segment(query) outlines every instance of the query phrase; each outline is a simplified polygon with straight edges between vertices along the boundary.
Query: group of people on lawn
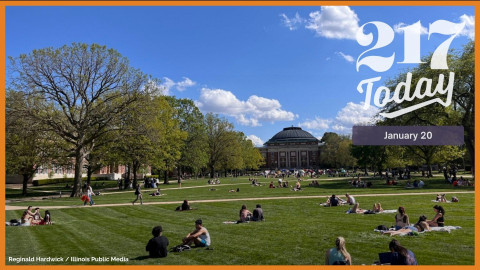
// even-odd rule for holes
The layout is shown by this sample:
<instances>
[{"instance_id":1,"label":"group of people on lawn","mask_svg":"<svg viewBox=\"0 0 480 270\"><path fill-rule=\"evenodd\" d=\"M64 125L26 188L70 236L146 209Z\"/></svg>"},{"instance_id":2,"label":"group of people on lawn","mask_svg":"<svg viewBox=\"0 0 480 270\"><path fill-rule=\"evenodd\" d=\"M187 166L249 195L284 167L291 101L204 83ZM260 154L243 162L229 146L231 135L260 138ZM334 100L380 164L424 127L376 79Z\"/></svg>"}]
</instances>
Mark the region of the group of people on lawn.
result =
<instances>
[{"instance_id":1,"label":"group of people on lawn","mask_svg":"<svg viewBox=\"0 0 480 270\"><path fill-rule=\"evenodd\" d=\"M40 208L35 208L33 212L32 210L32 206L28 206L26 210L23 212L20 223L21 223L21 226L42 225L47 225L52 224L51 221L51 215L48 209L44 213L44 217L42 217L40 212Z\"/></svg>"},{"instance_id":2,"label":"group of people on lawn","mask_svg":"<svg viewBox=\"0 0 480 270\"><path fill-rule=\"evenodd\" d=\"M433 207L435 214L433 219L429 220L423 215L419 217L419 220L412 226L403 206L398 207L398 212L395 216L395 230L386 230L382 232L383 234L396 235L411 233L416 233L425 231L429 231L431 227L444 227L444 219L445 211L442 206L436 205ZM329 265L352 264L352 259L345 247L345 239L342 237L337 237L335 247L328 250L325 256L325 264ZM398 241L394 239L389 244L389 249L394 255L392 260L390 263L393 265L416 265L418 264L414 253L400 245ZM354 204L358 207L358 202ZM378 203L376 207L381 207Z\"/></svg>"},{"instance_id":3,"label":"group of people on lawn","mask_svg":"<svg viewBox=\"0 0 480 270\"><path fill-rule=\"evenodd\" d=\"M147 244L146 249L149 253L149 257L156 258L166 257L168 254L167 248L169 244L168 238L162 235L163 229L160 225L153 228L152 231L153 238L151 238ZM184 237L181 245L188 245L186 246L194 245L197 247L209 247L211 244L211 239L208 230L203 225L203 221L199 219L195 221L195 229ZM242 205L239 215L240 219L238 223L253 221L263 221L264 219L263 210L260 204L257 204L252 214L247 208L246 205ZM183 211L192 210L187 200L184 200L183 204L176 209L176 211Z\"/></svg>"}]
</instances>

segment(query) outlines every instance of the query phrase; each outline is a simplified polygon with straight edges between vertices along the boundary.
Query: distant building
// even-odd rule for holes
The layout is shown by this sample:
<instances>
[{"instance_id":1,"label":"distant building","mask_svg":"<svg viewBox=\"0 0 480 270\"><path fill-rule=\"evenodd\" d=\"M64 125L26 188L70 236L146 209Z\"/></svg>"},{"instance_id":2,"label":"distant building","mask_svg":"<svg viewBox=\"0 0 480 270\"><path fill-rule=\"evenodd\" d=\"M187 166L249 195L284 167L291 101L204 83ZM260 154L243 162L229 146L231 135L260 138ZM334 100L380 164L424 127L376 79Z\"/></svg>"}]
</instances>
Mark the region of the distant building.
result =
<instances>
[{"instance_id":1,"label":"distant building","mask_svg":"<svg viewBox=\"0 0 480 270\"><path fill-rule=\"evenodd\" d=\"M299 127L287 127L276 134L261 147L259 149L265 161L264 169L315 169L320 168L319 160L320 160L320 141L308 132L303 130Z\"/></svg>"}]
</instances>

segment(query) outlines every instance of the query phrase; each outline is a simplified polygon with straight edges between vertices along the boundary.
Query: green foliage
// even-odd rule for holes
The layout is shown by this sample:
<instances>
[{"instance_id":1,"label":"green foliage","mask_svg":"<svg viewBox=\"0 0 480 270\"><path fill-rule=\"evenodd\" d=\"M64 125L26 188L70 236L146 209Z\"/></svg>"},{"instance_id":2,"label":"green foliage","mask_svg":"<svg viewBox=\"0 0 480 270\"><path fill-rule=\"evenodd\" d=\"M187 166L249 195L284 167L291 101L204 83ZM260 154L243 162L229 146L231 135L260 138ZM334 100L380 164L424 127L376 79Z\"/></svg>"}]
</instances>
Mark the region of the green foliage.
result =
<instances>
[{"instance_id":1,"label":"green foliage","mask_svg":"<svg viewBox=\"0 0 480 270\"><path fill-rule=\"evenodd\" d=\"M355 157L352 156L351 149L352 141L349 137L345 136L339 136L338 134L331 132L326 132L323 136L321 140L322 143L320 161L322 163L328 167L334 168L347 167L353 167L356 163Z\"/></svg>"},{"instance_id":2,"label":"green foliage","mask_svg":"<svg viewBox=\"0 0 480 270\"><path fill-rule=\"evenodd\" d=\"M44 179L34 180L32 182L34 187L35 186L39 186L55 184L66 183L72 183L74 182L74 178L52 178L48 179ZM102 181L109 180L108 177L91 177L91 181ZM87 177L83 177L82 179L87 181Z\"/></svg>"},{"instance_id":3,"label":"green foliage","mask_svg":"<svg viewBox=\"0 0 480 270\"><path fill-rule=\"evenodd\" d=\"M412 73L412 85L416 85L422 78L432 79L432 88L436 86L441 74L445 76L443 88L445 88L448 81L449 72L455 72L455 77L452 98L452 105L446 108L439 104L435 103L406 114L390 119L386 118L377 125L382 125L415 126L413 125L436 126L461 125L465 128L465 141L466 149L470 156L470 160L474 163L474 52L474 42L472 41L464 46L463 52L451 51L448 57L449 70L431 70L430 65L431 54L423 58L424 62L417 67L407 71ZM405 158L416 164L425 164L429 166L435 162L448 162L463 156L463 151L461 147L429 146L409 146L405 148ZM391 112L419 104L425 100L415 99L410 101L403 101L401 104L393 103L388 104L381 112ZM389 81L386 86L393 90L399 83L405 81L407 74L406 72L400 74L395 78ZM437 93L438 98L444 100L447 98Z\"/></svg>"},{"instance_id":4,"label":"green foliage","mask_svg":"<svg viewBox=\"0 0 480 270\"><path fill-rule=\"evenodd\" d=\"M88 44L75 43L58 48L46 48L33 51L15 58L10 56L10 63L11 71L14 76L11 81L11 88L41 101L24 108L23 113L27 117L46 126L68 145L68 150L75 159L75 181L71 196L80 196L81 174L84 160L93 149L95 140L104 135L118 128L118 121L127 108L141 96L151 91L149 77L138 70L129 66L128 59L122 56L115 50L96 44Z\"/></svg>"}]
</instances>

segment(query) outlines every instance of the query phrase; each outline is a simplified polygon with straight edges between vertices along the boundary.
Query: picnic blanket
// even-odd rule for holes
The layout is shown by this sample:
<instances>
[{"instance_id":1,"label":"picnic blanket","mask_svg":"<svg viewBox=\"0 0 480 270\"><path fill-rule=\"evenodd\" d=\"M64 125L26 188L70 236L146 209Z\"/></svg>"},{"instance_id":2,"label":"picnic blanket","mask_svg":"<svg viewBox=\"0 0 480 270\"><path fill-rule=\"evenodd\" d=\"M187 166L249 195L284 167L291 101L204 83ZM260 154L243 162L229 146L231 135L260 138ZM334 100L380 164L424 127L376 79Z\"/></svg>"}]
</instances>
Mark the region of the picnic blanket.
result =
<instances>
[{"instance_id":1,"label":"picnic blanket","mask_svg":"<svg viewBox=\"0 0 480 270\"><path fill-rule=\"evenodd\" d=\"M461 229L461 227L459 226L445 226L443 227L430 227L430 231L434 232L446 232L450 233L452 229L453 230ZM379 232L381 233L385 231L386 230L382 230L374 229L375 232ZM399 236L403 236L411 234L407 232L407 233L398 234ZM416 234L421 234L429 231L424 231L423 232L419 232ZM391 230L395 230L392 228L388 229Z\"/></svg>"},{"instance_id":2,"label":"picnic blanket","mask_svg":"<svg viewBox=\"0 0 480 270\"><path fill-rule=\"evenodd\" d=\"M433 200L432 201L432 202L441 203L441 201ZM452 202L447 200L445 203L450 203Z\"/></svg>"},{"instance_id":3,"label":"picnic blanket","mask_svg":"<svg viewBox=\"0 0 480 270\"><path fill-rule=\"evenodd\" d=\"M376 214L391 213L395 213L398 211L394 209L392 210L384 210L381 212L374 213L369 211L371 210L363 210L363 212L357 214L365 214L367 212L370 214ZM350 214L352 209L350 209L346 211L346 214Z\"/></svg>"}]
</instances>

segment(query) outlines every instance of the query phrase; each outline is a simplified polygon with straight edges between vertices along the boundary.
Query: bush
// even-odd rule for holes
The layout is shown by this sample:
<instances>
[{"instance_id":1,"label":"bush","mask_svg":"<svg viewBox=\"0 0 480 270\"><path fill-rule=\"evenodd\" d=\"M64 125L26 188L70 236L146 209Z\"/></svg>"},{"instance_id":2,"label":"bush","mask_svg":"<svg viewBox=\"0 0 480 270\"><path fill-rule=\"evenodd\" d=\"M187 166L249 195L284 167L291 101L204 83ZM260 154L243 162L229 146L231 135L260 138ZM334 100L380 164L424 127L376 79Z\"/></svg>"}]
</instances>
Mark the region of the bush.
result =
<instances>
[{"instance_id":1,"label":"bush","mask_svg":"<svg viewBox=\"0 0 480 270\"><path fill-rule=\"evenodd\" d=\"M53 184L68 183L72 183L74 182L74 178L57 178L53 179L47 179L33 180L33 186L39 186ZM91 181L102 181L109 180L108 177L91 177ZM82 177L82 180L85 181L87 180L87 177Z\"/></svg>"}]
</instances>

